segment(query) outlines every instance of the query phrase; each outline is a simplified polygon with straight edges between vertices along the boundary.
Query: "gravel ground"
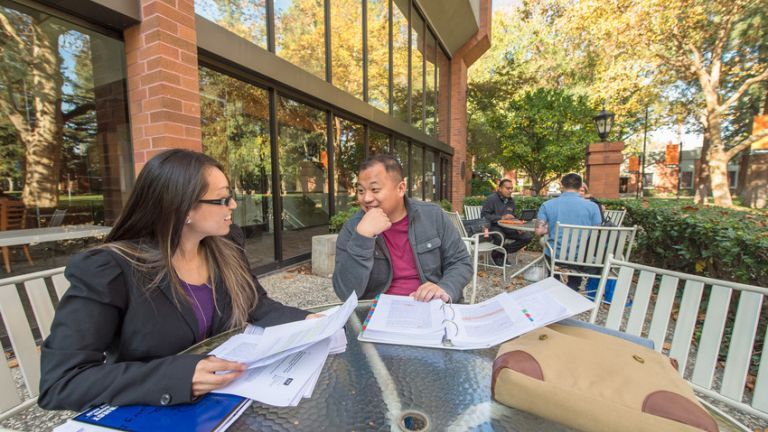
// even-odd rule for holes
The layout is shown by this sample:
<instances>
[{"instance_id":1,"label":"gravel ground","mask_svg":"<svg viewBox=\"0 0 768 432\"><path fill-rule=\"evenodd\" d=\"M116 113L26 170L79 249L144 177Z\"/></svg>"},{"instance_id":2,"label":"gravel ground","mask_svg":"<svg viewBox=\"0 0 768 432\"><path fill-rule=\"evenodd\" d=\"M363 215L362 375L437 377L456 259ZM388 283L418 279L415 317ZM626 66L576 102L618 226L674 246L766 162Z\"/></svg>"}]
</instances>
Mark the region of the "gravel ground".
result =
<instances>
[{"instance_id":1,"label":"gravel ground","mask_svg":"<svg viewBox=\"0 0 768 432\"><path fill-rule=\"evenodd\" d=\"M338 302L329 278L311 275L309 263L299 265L263 276L260 280L267 290L271 297L286 304L304 308ZM62 423L75 413L67 411L45 411L35 406L1 423L0 428L5 428L22 431L44 431ZM528 284L520 277L511 281L503 282L500 271L493 269L478 271L477 302L482 301L498 294L504 290L514 290ZM768 423L760 419L742 414L719 403L714 404L747 425L751 430L768 432ZM522 266L537 256L532 253L520 253L518 265ZM607 314L607 306L603 305L600 310L598 321L604 320ZM577 317L588 321L588 312ZM465 293L465 298L469 298L470 293L468 289ZM675 328L670 324L670 329Z\"/></svg>"}]
</instances>

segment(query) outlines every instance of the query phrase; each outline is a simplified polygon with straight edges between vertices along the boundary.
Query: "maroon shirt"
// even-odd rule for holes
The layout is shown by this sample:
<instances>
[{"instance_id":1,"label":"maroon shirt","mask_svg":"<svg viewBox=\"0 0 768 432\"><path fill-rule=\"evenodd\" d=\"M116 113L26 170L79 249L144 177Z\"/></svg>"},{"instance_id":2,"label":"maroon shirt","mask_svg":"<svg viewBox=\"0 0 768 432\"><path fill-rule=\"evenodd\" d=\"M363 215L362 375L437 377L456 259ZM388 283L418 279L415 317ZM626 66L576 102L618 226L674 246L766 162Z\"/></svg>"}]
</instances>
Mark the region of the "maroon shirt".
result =
<instances>
[{"instance_id":1,"label":"maroon shirt","mask_svg":"<svg viewBox=\"0 0 768 432\"><path fill-rule=\"evenodd\" d=\"M397 222L392 224L390 228L382 233L385 242L389 251L393 270L393 278L390 286L386 292L386 294L406 296L417 290L421 283L413 251L408 238L408 218L406 217Z\"/></svg>"}]
</instances>

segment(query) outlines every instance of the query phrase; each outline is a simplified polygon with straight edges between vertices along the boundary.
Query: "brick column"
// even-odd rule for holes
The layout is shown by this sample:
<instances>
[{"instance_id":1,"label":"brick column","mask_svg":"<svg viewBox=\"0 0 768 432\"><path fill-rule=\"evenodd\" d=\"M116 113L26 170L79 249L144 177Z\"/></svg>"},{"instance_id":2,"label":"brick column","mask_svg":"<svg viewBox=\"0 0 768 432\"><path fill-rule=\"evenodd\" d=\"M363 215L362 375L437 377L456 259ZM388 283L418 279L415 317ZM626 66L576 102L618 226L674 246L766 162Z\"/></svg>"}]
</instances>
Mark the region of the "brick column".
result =
<instances>
[{"instance_id":1,"label":"brick column","mask_svg":"<svg viewBox=\"0 0 768 432\"><path fill-rule=\"evenodd\" d=\"M480 20L479 31L456 52L451 60L451 98L450 102L451 122L451 130L449 134L449 143L454 150L452 176L451 181L453 186L451 197L451 201L455 209L463 209L463 199L466 195L467 185L471 177L472 167L467 157L467 76L468 68L484 53L490 48L491 26L492 19L491 0L480 0ZM464 176L462 177L462 166L464 166Z\"/></svg>"},{"instance_id":2,"label":"brick column","mask_svg":"<svg viewBox=\"0 0 768 432\"><path fill-rule=\"evenodd\" d=\"M597 198L619 198L619 190L620 166L623 161L622 152L624 146L624 142L591 143L588 147L586 166L586 182L589 184L590 194Z\"/></svg>"},{"instance_id":3,"label":"brick column","mask_svg":"<svg viewBox=\"0 0 768 432\"><path fill-rule=\"evenodd\" d=\"M124 34L126 47L129 108L131 118L135 173L139 172L148 159L163 150L174 148L185 148L202 151L200 121L200 102L194 7L194 0L140 0L143 22L126 30Z\"/></svg>"}]
</instances>

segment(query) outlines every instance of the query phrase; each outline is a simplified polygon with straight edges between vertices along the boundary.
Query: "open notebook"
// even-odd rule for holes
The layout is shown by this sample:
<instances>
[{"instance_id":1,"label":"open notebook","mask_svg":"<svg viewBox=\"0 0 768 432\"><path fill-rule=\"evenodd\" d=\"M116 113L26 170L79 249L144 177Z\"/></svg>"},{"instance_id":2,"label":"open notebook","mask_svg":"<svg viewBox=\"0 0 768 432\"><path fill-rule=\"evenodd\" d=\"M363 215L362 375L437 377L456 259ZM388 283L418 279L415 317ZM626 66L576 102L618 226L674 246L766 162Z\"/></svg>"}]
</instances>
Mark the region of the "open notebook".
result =
<instances>
[{"instance_id":1,"label":"open notebook","mask_svg":"<svg viewBox=\"0 0 768 432\"><path fill-rule=\"evenodd\" d=\"M358 339L362 341L464 350L490 347L535 329L592 309L594 304L554 278L548 278L518 290L503 293L478 304L470 305L443 303L440 299L429 302L417 302L409 297L381 294L373 304Z\"/></svg>"}]
</instances>

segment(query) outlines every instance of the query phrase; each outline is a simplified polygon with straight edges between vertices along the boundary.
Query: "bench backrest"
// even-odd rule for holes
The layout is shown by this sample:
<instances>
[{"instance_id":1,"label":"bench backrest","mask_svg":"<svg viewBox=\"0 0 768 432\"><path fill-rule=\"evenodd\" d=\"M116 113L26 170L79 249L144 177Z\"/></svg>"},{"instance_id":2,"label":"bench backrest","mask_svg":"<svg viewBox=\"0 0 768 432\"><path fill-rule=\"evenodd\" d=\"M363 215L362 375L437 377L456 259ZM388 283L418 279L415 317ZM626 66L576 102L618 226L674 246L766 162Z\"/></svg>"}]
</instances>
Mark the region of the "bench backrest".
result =
<instances>
[{"instance_id":1,"label":"bench backrest","mask_svg":"<svg viewBox=\"0 0 768 432\"><path fill-rule=\"evenodd\" d=\"M626 214L626 209L620 210L606 210L604 213L604 217L611 222L617 227L621 227L624 218Z\"/></svg>"},{"instance_id":2,"label":"bench backrest","mask_svg":"<svg viewBox=\"0 0 768 432\"><path fill-rule=\"evenodd\" d=\"M470 205L464 205L464 218L468 220L481 219L481 212L482 206Z\"/></svg>"},{"instance_id":3,"label":"bench backrest","mask_svg":"<svg viewBox=\"0 0 768 432\"><path fill-rule=\"evenodd\" d=\"M64 277L64 266L54 269L0 279L0 314L11 343L12 349L22 377L25 390L19 393L13 379L14 372L7 361L0 361L0 420L8 417L34 403L38 394L40 377L40 352L33 334L33 328L37 328L37 332L43 339L48 336L53 318L55 305L68 288L70 283ZM33 315L28 319L23 306L22 297L27 297ZM49 290L49 285L53 290L53 298Z\"/></svg>"},{"instance_id":4,"label":"bench backrest","mask_svg":"<svg viewBox=\"0 0 768 432\"><path fill-rule=\"evenodd\" d=\"M620 257L625 260L629 260L633 247L637 227L610 227L573 225L561 224L557 222L553 242L553 249L550 253L552 268L559 264L577 265L598 268L602 268L609 255Z\"/></svg>"},{"instance_id":5,"label":"bench backrest","mask_svg":"<svg viewBox=\"0 0 768 432\"><path fill-rule=\"evenodd\" d=\"M768 420L768 356L764 355L768 333L760 317L766 314L768 289L656 268L609 258L603 270L603 274L595 298L600 299L608 280L608 272L619 270L611 304L606 318L597 323L597 308L592 311L591 322L601 324L608 328L652 339L657 350L677 360L680 372L697 391L752 415ZM746 390L750 374L755 379L753 390ZM755 343L757 337L763 337L763 344Z\"/></svg>"}]
</instances>

